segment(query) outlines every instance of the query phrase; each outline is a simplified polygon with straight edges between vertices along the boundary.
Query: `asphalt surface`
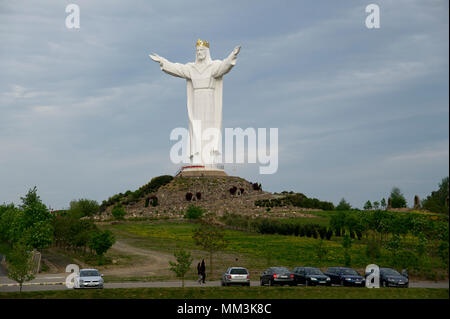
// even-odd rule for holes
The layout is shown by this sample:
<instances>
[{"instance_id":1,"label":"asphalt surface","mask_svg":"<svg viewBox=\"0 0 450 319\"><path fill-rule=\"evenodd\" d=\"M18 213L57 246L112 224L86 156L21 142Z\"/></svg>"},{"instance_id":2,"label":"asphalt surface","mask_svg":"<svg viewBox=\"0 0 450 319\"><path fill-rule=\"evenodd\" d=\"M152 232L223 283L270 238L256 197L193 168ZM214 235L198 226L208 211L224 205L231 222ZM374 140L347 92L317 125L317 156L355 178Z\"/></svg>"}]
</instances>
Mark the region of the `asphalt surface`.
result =
<instances>
[{"instance_id":1,"label":"asphalt surface","mask_svg":"<svg viewBox=\"0 0 450 319\"><path fill-rule=\"evenodd\" d=\"M69 289L64 285L66 274L56 274L54 275L42 275L24 285L22 291L62 290ZM106 282L104 286L105 289L112 288L162 288L181 287L181 281L163 281L165 282L156 281L154 282L124 282L110 283ZM410 288L449 288L449 282L447 281L434 282L430 281L419 281L415 282L410 282ZM18 291L18 286L15 285L15 282L6 277L0 277L0 292ZM200 284L196 281L185 281L185 287L216 287L220 286L220 281L208 281L204 284ZM259 281L251 281L251 286L259 286ZM11 284L14 286L6 286Z\"/></svg>"}]
</instances>

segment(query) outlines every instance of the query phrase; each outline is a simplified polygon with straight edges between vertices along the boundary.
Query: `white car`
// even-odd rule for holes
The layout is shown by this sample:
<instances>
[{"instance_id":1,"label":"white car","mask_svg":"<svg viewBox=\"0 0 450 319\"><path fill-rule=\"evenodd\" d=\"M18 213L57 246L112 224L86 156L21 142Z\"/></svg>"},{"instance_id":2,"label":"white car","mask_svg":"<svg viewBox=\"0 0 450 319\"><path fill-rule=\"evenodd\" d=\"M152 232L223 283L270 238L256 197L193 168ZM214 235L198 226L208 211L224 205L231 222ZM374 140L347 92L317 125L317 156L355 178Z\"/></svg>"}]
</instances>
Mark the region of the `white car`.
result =
<instances>
[{"instance_id":1,"label":"white car","mask_svg":"<svg viewBox=\"0 0 450 319\"><path fill-rule=\"evenodd\" d=\"M74 287L75 289L86 288L98 288L102 289L104 286L103 274L100 274L98 270L96 269L81 269L79 273L80 274L75 277L74 283Z\"/></svg>"},{"instance_id":2,"label":"white car","mask_svg":"<svg viewBox=\"0 0 450 319\"><path fill-rule=\"evenodd\" d=\"M227 270L223 275L221 279L221 285L224 286L228 286L234 284L242 285L246 286L250 286L250 275L247 269L242 267L231 267L227 269Z\"/></svg>"}]
</instances>

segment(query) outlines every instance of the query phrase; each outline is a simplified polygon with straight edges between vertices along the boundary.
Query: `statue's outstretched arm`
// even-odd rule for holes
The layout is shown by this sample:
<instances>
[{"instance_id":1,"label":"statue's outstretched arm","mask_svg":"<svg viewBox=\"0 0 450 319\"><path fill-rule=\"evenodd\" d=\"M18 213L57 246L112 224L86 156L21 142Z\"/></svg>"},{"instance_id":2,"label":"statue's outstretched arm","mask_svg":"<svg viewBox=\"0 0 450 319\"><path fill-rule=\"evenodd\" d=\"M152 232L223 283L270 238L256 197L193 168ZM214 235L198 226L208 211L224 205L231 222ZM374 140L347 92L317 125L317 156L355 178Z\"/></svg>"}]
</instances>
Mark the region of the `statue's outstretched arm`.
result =
<instances>
[{"instance_id":1,"label":"statue's outstretched arm","mask_svg":"<svg viewBox=\"0 0 450 319\"><path fill-rule=\"evenodd\" d=\"M220 64L213 76L217 78L221 77L225 74L229 72L234 65L236 64L237 56L240 51L241 46L236 46L227 58L224 59Z\"/></svg>"},{"instance_id":2,"label":"statue's outstretched arm","mask_svg":"<svg viewBox=\"0 0 450 319\"><path fill-rule=\"evenodd\" d=\"M185 65L178 63L173 63L155 53L149 55L150 58L154 61L159 63L162 70L167 73L174 76L185 78L190 78L190 75L189 70L186 65Z\"/></svg>"},{"instance_id":3,"label":"statue's outstretched arm","mask_svg":"<svg viewBox=\"0 0 450 319\"><path fill-rule=\"evenodd\" d=\"M160 63L160 65L163 64L164 61L168 61L168 60L162 57L155 53L151 54L148 56L154 61Z\"/></svg>"}]
</instances>

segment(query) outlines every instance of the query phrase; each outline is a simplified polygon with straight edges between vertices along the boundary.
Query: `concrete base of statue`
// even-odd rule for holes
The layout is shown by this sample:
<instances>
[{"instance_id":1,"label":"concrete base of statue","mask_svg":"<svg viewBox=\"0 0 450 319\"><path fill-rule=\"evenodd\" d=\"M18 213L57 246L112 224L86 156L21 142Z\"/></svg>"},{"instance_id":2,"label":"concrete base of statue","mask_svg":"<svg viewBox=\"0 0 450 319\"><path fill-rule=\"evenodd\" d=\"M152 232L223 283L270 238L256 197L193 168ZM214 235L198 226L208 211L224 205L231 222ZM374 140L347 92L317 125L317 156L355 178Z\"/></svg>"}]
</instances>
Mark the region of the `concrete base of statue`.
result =
<instances>
[{"instance_id":1,"label":"concrete base of statue","mask_svg":"<svg viewBox=\"0 0 450 319\"><path fill-rule=\"evenodd\" d=\"M228 176L224 170L223 164L205 164L201 165L189 165L181 167L177 173L175 177L196 177L219 176L225 177L223 176Z\"/></svg>"}]
</instances>

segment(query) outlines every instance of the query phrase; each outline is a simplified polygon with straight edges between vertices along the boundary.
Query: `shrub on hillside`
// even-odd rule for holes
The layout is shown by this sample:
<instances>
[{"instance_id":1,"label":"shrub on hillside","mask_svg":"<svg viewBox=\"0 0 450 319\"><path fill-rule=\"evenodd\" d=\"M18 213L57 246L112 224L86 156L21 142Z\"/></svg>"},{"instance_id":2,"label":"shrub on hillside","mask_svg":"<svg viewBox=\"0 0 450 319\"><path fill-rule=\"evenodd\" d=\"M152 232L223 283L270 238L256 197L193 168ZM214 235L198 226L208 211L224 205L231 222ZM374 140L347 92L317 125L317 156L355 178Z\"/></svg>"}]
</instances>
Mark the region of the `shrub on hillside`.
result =
<instances>
[{"instance_id":1,"label":"shrub on hillside","mask_svg":"<svg viewBox=\"0 0 450 319\"><path fill-rule=\"evenodd\" d=\"M204 213L204 210L200 207L193 205L189 205L186 212L184 216L184 218L189 219L200 219Z\"/></svg>"},{"instance_id":2,"label":"shrub on hillside","mask_svg":"<svg viewBox=\"0 0 450 319\"><path fill-rule=\"evenodd\" d=\"M111 212L112 216L117 220L123 220L126 214L125 210L123 209L122 205L118 204L119 205L114 206Z\"/></svg>"}]
</instances>

